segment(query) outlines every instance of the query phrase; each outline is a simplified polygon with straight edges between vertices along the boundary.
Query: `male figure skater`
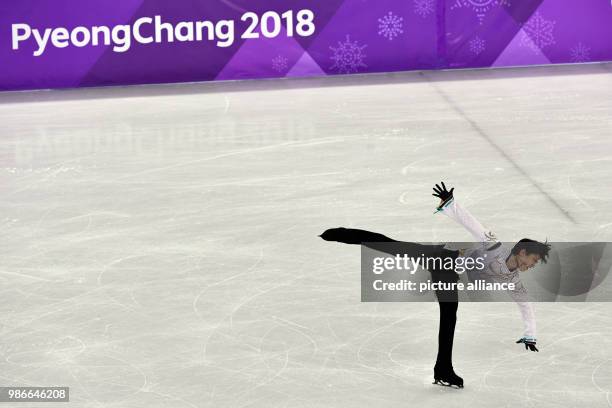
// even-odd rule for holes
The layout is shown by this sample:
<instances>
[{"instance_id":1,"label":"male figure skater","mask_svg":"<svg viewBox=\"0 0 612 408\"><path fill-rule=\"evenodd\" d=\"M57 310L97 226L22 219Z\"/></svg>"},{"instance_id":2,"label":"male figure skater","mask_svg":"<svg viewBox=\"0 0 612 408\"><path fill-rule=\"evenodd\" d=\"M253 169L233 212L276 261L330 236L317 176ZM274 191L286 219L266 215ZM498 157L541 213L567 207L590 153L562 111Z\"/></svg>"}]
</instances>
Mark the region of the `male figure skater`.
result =
<instances>
[{"instance_id":1,"label":"male figure skater","mask_svg":"<svg viewBox=\"0 0 612 408\"><path fill-rule=\"evenodd\" d=\"M510 249L497 240L494 234L486 229L467 211L454 200L453 193L454 187L449 192L442 181L441 186L436 184L433 195L441 199L436 212L442 212L466 228L478 242L475 248L465 251L455 251L447 249L442 245L422 245L414 243L402 242L402 252L414 257L422 256L448 258L469 257L474 259L485 255L485 267L480 273L479 278L484 278L503 283L514 283L514 289L508 292L520 309L525 328L524 335L516 343L524 344L526 350L539 351L536 346L536 325L532 304L528 302L526 289L520 280L519 272L524 272L536 265L538 261L545 262L551 245L527 239L522 239ZM438 384L463 388L463 379L454 372L452 361L452 351L458 304L458 292L454 290L436 290L440 311L438 342L438 352L434 372L434 384ZM377 250L396 255L392 250L375 243L398 242L381 234L355 229L335 228L326 230L321 236L324 240L341 242L348 244L361 244ZM453 271L439 269L435 266L430 269L433 282L456 282L459 276Z\"/></svg>"}]
</instances>

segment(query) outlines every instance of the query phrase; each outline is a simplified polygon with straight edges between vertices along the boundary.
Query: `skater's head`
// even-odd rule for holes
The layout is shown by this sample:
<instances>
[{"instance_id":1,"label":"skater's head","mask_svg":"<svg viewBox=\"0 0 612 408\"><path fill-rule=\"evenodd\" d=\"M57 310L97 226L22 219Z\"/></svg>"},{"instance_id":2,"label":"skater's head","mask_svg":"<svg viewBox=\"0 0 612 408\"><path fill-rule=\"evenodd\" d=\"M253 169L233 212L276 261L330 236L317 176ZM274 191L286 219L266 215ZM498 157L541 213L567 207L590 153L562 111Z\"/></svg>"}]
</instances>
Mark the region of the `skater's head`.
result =
<instances>
[{"instance_id":1,"label":"skater's head","mask_svg":"<svg viewBox=\"0 0 612 408\"><path fill-rule=\"evenodd\" d=\"M521 271L525 271L533 267L540 261L546 263L551 246L546 242L540 242L526 238L519 241L511 250L511 254L516 262L516 267Z\"/></svg>"}]
</instances>

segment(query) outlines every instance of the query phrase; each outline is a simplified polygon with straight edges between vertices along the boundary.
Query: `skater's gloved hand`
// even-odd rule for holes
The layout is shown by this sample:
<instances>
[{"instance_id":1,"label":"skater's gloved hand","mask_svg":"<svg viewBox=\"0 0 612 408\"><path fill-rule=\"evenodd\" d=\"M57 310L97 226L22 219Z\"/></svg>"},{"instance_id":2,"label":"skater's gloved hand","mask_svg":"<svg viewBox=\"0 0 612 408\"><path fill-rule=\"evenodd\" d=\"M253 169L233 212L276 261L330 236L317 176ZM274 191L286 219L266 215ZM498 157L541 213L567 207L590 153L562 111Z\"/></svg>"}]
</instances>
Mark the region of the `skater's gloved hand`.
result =
<instances>
[{"instance_id":1,"label":"skater's gloved hand","mask_svg":"<svg viewBox=\"0 0 612 408\"><path fill-rule=\"evenodd\" d=\"M453 199L453 194L454 188L448 191L443 181L440 187L437 183L433 189L434 193L433 196L440 198L441 202L437 208L439 210L441 209L448 203Z\"/></svg>"},{"instance_id":2,"label":"skater's gloved hand","mask_svg":"<svg viewBox=\"0 0 612 408\"><path fill-rule=\"evenodd\" d=\"M533 337L529 336L525 336L515 342L518 344L522 342L525 346L526 351L528 349L535 352L539 352L539 351L536 346L536 339Z\"/></svg>"}]
</instances>

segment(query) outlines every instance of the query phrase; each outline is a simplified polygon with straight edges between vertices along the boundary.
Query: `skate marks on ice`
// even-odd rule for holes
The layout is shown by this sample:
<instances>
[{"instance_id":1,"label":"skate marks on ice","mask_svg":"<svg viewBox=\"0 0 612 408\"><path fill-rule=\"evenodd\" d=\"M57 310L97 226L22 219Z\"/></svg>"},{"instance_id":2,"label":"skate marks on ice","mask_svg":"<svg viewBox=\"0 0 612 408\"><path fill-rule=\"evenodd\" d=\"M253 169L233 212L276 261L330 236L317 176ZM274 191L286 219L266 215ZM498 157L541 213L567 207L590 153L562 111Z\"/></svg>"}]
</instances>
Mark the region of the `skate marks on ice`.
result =
<instances>
[{"instance_id":1,"label":"skate marks on ice","mask_svg":"<svg viewBox=\"0 0 612 408\"><path fill-rule=\"evenodd\" d=\"M449 94L433 81L430 78L425 72L420 74L447 103L454 110L466 121L475 132L479 135L500 155L517 171L523 176L545 197L548 202L560 212L563 216L574 224L578 223L567 209L563 208L561 204L548 192L505 150L475 121L453 100Z\"/></svg>"}]
</instances>

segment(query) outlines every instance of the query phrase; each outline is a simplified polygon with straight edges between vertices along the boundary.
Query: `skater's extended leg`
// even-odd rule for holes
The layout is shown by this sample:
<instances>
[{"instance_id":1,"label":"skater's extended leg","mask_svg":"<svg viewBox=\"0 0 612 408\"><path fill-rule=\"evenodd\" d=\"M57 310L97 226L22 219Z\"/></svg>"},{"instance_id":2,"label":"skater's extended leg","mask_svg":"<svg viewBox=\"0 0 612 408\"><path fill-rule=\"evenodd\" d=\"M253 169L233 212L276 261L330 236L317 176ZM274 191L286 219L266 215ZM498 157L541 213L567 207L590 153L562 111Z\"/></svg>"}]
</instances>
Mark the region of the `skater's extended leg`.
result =
<instances>
[{"instance_id":1,"label":"skater's extended leg","mask_svg":"<svg viewBox=\"0 0 612 408\"><path fill-rule=\"evenodd\" d=\"M341 228L328 229L319 236L326 241L334 241L349 244L360 244L372 242L397 242L397 241L385 236L386 235L359 229Z\"/></svg>"},{"instance_id":2,"label":"skater's extended leg","mask_svg":"<svg viewBox=\"0 0 612 408\"><path fill-rule=\"evenodd\" d=\"M338 242L347 244L362 245L375 250L393 255L407 255L411 257L430 256L449 256L444 251L450 253L454 252L443 249L443 245L425 245L411 242L397 241L382 234L365 230L339 227L326 230L320 236L323 240ZM388 243L395 243L392 245L385 245Z\"/></svg>"},{"instance_id":3,"label":"skater's extended leg","mask_svg":"<svg viewBox=\"0 0 612 408\"><path fill-rule=\"evenodd\" d=\"M459 252L446 249L443 245L426 245L408 242L396 241L382 234L359 229L333 228L325 231L320 237L325 240L358 245L364 245L372 249L394 255L407 255L413 257L423 256L428 257L438 257L443 259L450 257L454 259L458 256ZM436 382L441 381L447 384L463 387L463 380L454 373L452 363L452 353L456 320L456 314L458 307L458 295L457 290L444 291L440 290L436 292L440 310L438 341L438 352L434 374ZM431 269L432 282L457 282L458 276L453 270ZM385 245L385 243L393 243L393 245Z\"/></svg>"}]
</instances>

